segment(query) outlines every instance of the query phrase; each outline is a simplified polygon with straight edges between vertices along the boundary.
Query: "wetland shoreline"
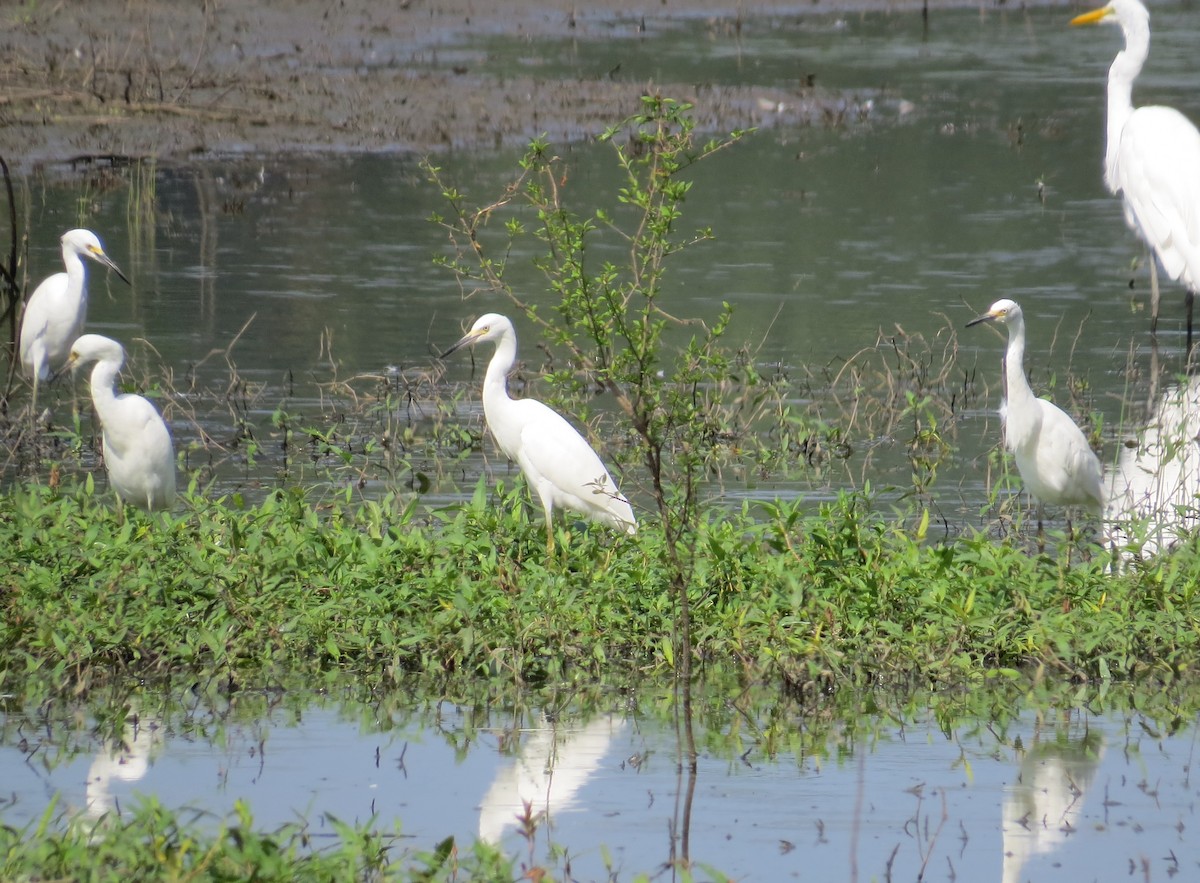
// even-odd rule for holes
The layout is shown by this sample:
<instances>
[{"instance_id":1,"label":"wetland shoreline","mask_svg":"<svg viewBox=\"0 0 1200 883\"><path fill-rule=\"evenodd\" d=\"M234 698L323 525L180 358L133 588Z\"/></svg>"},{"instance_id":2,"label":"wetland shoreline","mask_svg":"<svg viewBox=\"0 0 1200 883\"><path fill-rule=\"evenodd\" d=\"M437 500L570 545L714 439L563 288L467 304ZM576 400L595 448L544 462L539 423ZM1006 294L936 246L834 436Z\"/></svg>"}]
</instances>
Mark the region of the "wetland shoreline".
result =
<instances>
[{"instance_id":1,"label":"wetland shoreline","mask_svg":"<svg viewBox=\"0 0 1200 883\"><path fill-rule=\"evenodd\" d=\"M689 22L704 21L711 44L738 40L743 30L784 17L885 12L899 16L922 16L922 3L912 0L820 0L816 2L699 0L683 3L595 0L582 7L571 0L518 0L493 6L468 0L411 0L386 7L364 1L181 5L160 0L93 0L86 16L68 17L57 4L9 9L0 48L0 154L17 171L54 164L155 158L173 160L239 154L405 152L424 153L518 145L544 133L552 142L588 139L636 110L639 97L649 89L695 103L698 125L708 131L825 120L845 112L855 97L807 83L799 70L795 90L696 83L625 82L605 71L587 79L538 74L534 66L516 76L497 72L478 42L484 38L633 40ZM928 4L931 26L940 10L977 5L981 16L1020 14L1025 9L952 0Z\"/></svg>"}]
</instances>

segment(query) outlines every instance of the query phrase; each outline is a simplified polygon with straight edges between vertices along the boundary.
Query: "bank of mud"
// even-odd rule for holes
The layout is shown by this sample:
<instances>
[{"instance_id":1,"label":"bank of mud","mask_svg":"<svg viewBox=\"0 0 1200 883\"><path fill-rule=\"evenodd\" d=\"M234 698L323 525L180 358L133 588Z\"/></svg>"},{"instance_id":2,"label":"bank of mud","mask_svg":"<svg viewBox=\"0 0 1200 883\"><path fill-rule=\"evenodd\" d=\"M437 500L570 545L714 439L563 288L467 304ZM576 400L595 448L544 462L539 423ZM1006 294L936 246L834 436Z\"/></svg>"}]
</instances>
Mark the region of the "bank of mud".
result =
<instances>
[{"instance_id":1,"label":"bank of mud","mask_svg":"<svg viewBox=\"0 0 1200 883\"><path fill-rule=\"evenodd\" d=\"M73 13L63 4L27 4L6 8L0 54L0 153L16 170L63 162L153 157L169 159L245 153L405 151L420 153L519 144L543 132L555 141L587 139L637 109L639 97L648 91L695 103L698 125L709 131L793 123L838 124L896 111L904 102L830 91L808 84L799 70L795 89L626 81L607 72L586 79L496 73L483 50L469 48L485 37L635 41L685 22L701 22L709 43L737 40L742 28L783 16L883 9L894 15L923 16L920 2L794 3L662 2L531 0L491 3L468 0L410 0L385 5L365 0L297 0L285 3L168 2L164 0L91 0Z\"/></svg>"}]
</instances>

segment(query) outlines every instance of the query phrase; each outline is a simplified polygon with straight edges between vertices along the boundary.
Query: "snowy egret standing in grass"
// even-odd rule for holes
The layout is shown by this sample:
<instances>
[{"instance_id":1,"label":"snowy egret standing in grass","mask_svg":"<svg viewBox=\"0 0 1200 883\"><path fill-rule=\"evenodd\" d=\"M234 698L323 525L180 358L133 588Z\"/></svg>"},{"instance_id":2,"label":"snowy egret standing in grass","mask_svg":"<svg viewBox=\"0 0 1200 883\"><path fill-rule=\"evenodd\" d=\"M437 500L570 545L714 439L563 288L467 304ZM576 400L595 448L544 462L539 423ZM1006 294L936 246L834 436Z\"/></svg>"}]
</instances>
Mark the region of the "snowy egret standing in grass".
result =
<instances>
[{"instance_id":1,"label":"snowy egret standing in grass","mask_svg":"<svg viewBox=\"0 0 1200 883\"><path fill-rule=\"evenodd\" d=\"M87 304L86 269L81 257L86 257L110 268L128 284L129 280L106 254L97 236L86 228L67 231L61 238L62 254L66 272L54 274L43 281L32 294L24 308L19 338L19 357L26 375L33 381L33 402L35 406L39 383L48 380L66 363L72 343L81 335L86 320Z\"/></svg>"},{"instance_id":2,"label":"snowy egret standing in grass","mask_svg":"<svg viewBox=\"0 0 1200 883\"><path fill-rule=\"evenodd\" d=\"M1006 396L1002 417L1006 447L1013 453L1019 472L1028 490L1038 501L1039 534L1045 505L1086 507L1089 512L1100 516L1104 504L1101 464L1080 429L1068 414L1050 402L1035 396L1028 382L1023 366L1025 346L1025 329L1022 311L1017 303L1007 298L993 304L988 312L969 322L967 327L992 320L1008 327L1008 345L1004 360Z\"/></svg>"},{"instance_id":3,"label":"snowy egret standing in grass","mask_svg":"<svg viewBox=\"0 0 1200 883\"><path fill-rule=\"evenodd\" d=\"M486 341L496 342L495 351L485 374L482 397L487 423L503 454L517 463L542 504L546 520L549 549L554 549L552 513L555 508L566 508L630 534L636 532L636 521L630 503L620 492L605 466L586 440L560 414L535 399L513 399L508 395L507 376L516 361L516 333L509 319L497 314L486 314L478 319L468 333L443 354L444 358L464 346Z\"/></svg>"},{"instance_id":4,"label":"snowy egret standing in grass","mask_svg":"<svg viewBox=\"0 0 1200 883\"><path fill-rule=\"evenodd\" d=\"M1192 323L1195 292L1200 288L1200 133L1186 117L1174 108L1163 106L1133 107L1131 89L1148 56L1150 38L1149 13L1139 0L1113 0L1105 6L1073 18L1072 26L1116 20L1124 33L1125 45L1110 67L1108 81L1107 132L1104 181L1110 192L1123 195L1126 221L1154 251L1169 277L1186 285L1188 352L1192 344ZM1151 258L1152 328L1157 324L1159 301L1156 266Z\"/></svg>"},{"instance_id":5,"label":"snowy egret standing in grass","mask_svg":"<svg viewBox=\"0 0 1200 883\"><path fill-rule=\"evenodd\" d=\"M90 380L91 396L102 427L104 461L111 485L121 500L147 510L168 509L174 500L176 487L175 460L170 432L158 411L147 399L135 394L116 394L114 385L125 358L123 347L116 341L96 334L86 334L77 339L71 348L68 363L72 368L95 361Z\"/></svg>"}]
</instances>

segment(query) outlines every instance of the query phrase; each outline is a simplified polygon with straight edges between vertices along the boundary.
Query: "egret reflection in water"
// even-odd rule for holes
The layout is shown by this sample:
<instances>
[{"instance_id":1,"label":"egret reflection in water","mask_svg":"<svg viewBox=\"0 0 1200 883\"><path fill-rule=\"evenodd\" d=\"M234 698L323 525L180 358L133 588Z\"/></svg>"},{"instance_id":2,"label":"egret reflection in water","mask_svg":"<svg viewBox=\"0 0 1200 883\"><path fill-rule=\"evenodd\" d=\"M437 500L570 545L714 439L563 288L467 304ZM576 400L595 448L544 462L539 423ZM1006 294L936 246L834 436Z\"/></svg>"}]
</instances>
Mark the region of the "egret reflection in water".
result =
<instances>
[{"instance_id":1,"label":"egret reflection in water","mask_svg":"<svg viewBox=\"0 0 1200 883\"><path fill-rule=\"evenodd\" d=\"M1003 858L1003 883L1019 883L1029 878L1022 875L1026 864L1032 858L1057 850L1077 828L1087 792L1104 754L1104 738L1098 730L1084 729L1082 733L1067 732L1066 737L1043 742L1036 730L1033 746L1021 755L1018 779L1005 791L1002 808Z\"/></svg>"},{"instance_id":2,"label":"egret reflection in water","mask_svg":"<svg viewBox=\"0 0 1200 883\"><path fill-rule=\"evenodd\" d=\"M526 813L525 805L529 804L532 815L543 815L548 820L572 807L581 788L601 766L616 736L625 730L625 721L604 714L579 727L542 716L537 726L522 733L524 738L516 757L500 769L483 799L480 811L479 837L488 842L499 843L508 829L515 829Z\"/></svg>"},{"instance_id":3,"label":"egret reflection in water","mask_svg":"<svg viewBox=\"0 0 1200 883\"><path fill-rule=\"evenodd\" d=\"M163 733L158 721L150 718L139 719L135 717L127 721L121 740L104 741L88 769L85 810L87 817L97 820L114 810L119 811L118 799L112 792L115 783L133 783L141 780L149 770L153 756L163 742Z\"/></svg>"},{"instance_id":4,"label":"egret reflection in water","mask_svg":"<svg viewBox=\"0 0 1200 883\"><path fill-rule=\"evenodd\" d=\"M1106 519L1111 540L1126 557L1149 557L1171 548L1200 525L1200 503L1196 500L1200 489L1200 380L1200 376L1188 378L1187 382L1167 387L1155 407L1153 416L1134 440L1126 441L1120 450L1117 463L1106 475Z\"/></svg>"}]
</instances>

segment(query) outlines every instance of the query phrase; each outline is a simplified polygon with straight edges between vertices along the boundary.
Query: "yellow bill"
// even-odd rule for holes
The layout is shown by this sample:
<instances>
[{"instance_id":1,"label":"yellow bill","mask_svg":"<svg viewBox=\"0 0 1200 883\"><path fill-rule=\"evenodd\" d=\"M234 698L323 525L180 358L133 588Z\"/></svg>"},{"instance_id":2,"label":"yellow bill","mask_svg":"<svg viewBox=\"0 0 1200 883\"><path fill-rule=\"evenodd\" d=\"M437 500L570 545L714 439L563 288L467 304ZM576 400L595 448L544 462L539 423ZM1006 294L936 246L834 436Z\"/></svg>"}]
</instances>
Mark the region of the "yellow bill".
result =
<instances>
[{"instance_id":1,"label":"yellow bill","mask_svg":"<svg viewBox=\"0 0 1200 883\"><path fill-rule=\"evenodd\" d=\"M1103 7L1087 12L1075 17L1069 22L1073 26L1097 23L1114 14L1114 10L1111 4Z\"/></svg>"}]
</instances>

